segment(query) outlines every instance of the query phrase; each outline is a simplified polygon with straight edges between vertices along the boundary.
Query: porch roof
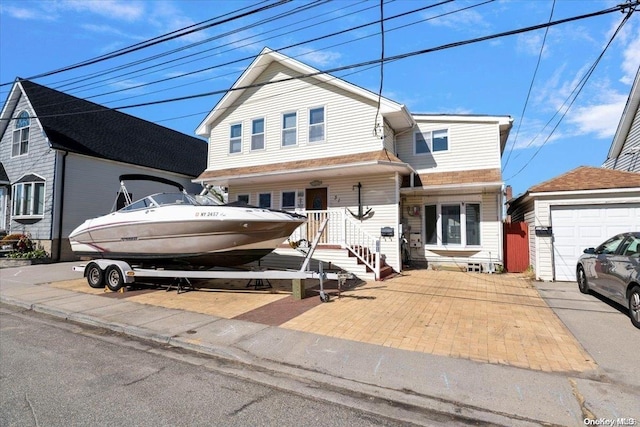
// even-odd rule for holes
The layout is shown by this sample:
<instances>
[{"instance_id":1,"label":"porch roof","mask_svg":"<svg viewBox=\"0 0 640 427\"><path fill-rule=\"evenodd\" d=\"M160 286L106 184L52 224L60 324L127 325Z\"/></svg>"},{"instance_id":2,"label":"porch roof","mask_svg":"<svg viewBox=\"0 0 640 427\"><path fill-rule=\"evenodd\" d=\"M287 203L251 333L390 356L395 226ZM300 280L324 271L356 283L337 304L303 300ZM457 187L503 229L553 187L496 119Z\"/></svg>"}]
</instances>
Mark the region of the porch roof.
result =
<instances>
[{"instance_id":1,"label":"porch roof","mask_svg":"<svg viewBox=\"0 0 640 427\"><path fill-rule=\"evenodd\" d=\"M404 176L414 171L412 167L387 150L383 150L322 158L293 161L216 170L205 170L194 182L224 186L235 184L243 184L273 182L292 179L297 175L304 175L304 179L315 179L342 176L377 174L385 172L398 172Z\"/></svg>"},{"instance_id":2,"label":"porch roof","mask_svg":"<svg viewBox=\"0 0 640 427\"><path fill-rule=\"evenodd\" d=\"M402 194L414 195L423 194L428 191L431 194L441 192L455 192L471 190L476 191L501 189L503 183L500 169L480 169L476 170L466 170L446 172L438 172L428 173L420 172L414 178L414 183L412 188L410 182L405 180L401 189Z\"/></svg>"}]
</instances>

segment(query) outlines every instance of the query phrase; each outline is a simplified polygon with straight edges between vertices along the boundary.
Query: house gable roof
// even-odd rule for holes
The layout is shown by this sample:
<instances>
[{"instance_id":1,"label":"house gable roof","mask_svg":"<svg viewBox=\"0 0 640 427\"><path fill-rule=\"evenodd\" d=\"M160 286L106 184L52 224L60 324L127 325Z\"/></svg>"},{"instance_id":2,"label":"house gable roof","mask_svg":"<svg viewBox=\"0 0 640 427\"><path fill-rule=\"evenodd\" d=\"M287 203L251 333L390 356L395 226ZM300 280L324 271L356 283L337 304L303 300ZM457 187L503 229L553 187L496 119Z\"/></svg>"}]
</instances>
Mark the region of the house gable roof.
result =
<instances>
[{"instance_id":1,"label":"house gable roof","mask_svg":"<svg viewBox=\"0 0 640 427\"><path fill-rule=\"evenodd\" d=\"M127 114L51 89L28 80L17 80L3 111L3 120L7 114L13 114L13 108L8 108L7 104L15 106L20 93L24 93L52 148L75 153L172 172L194 177L206 169L207 157L207 142Z\"/></svg>"},{"instance_id":2,"label":"house gable roof","mask_svg":"<svg viewBox=\"0 0 640 427\"><path fill-rule=\"evenodd\" d=\"M564 174L534 186L529 189L528 193L535 193L565 191L577 191L600 190L631 188L640 188L640 173L614 170L605 168L581 166Z\"/></svg>"},{"instance_id":3,"label":"house gable roof","mask_svg":"<svg viewBox=\"0 0 640 427\"><path fill-rule=\"evenodd\" d=\"M2 162L0 162L0 185L6 185L10 183L8 176Z\"/></svg>"},{"instance_id":4,"label":"house gable roof","mask_svg":"<svg viewBox=\"0 0 640 427\"><path fill-rule=\"evenodd\" d=\"M323 83L332 85L351 93L355 96L360 96L378 103L378 95L372 92L325 73L285 55L265 47L238 79L231 88L206 117L196 130L197 135L209 137L211 126L223 112L237 100L243 93L260 75L272 62L278 62L292 70L299 76L309 76L308 79L312 79L319 83ZM380 112L393 127L398 129L411 127L414 122L406 107L382 96L380 100L381 107Z\"/></svg>"},{"instance_id":5,"label":"house gable roof","mask_svg":"<svg viewBox=\"0 0 640 427\"><path fill-rule=\"evenodd\" d=\"M640 67L639 67L628 99L624 109L608 154L607 159L611 159L619 157L623 149L633 123L634 118L637 116L640 105Z\"/></svg>"}]
</instances>

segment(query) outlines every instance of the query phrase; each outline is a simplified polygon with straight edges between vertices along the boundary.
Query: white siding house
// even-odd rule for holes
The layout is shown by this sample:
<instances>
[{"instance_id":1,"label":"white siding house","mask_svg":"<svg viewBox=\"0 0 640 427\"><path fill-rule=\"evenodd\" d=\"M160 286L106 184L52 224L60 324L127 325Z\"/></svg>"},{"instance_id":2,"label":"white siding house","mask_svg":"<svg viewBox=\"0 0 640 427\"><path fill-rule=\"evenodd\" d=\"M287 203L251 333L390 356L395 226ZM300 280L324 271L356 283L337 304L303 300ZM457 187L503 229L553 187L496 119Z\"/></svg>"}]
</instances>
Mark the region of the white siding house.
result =
<instances>
[{"instance_id":1,"label":"white siding house","mask_svg":"<svg viewBox=\"0 0 640 427\"><path fill-rule=\"evenodd\" d=\"M209 140L208 168L195 180L200 183L228 187L230 200L279 209L294 210L308 215L309 221L290 239L292 243L313 238L319 219L329 218L328 227L315 257L337 268L354 269L352 254L371 269L362 268L356 274L381 277L385 271L402 271L401 233L420 235L422 243L411 250L412 262L459 265L466 269L469 263L501 262L501 213L503 184L500 172L500 158L513 121L507 116L434 115L412 114L402 105L315 69L282 54L265 49L245 71L231 89L211 111L195 132ZM284 245L275 252L282 257L300 255L290 247ZM383 260L376 264L376 255Z\"/></svg>"},{"instance_id":2,"label":"white siding house","mask_svg":"<svg viewBox=\"0 0 640 427\"><path fill-rule=\"evenodd\" d=\"M628 99L607 157L602 167L618 170L636 172L640 172L640 71L639 67Z\"/></svg>"}]
</instances>

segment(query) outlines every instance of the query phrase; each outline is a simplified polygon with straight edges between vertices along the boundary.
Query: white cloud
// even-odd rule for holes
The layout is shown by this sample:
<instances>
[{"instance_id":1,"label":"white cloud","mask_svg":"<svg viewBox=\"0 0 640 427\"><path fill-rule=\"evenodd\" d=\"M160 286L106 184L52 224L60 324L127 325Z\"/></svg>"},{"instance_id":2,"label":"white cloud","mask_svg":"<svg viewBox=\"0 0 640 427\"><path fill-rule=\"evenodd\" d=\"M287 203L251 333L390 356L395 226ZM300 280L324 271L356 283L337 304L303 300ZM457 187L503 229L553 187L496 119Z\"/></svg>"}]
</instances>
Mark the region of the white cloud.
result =
<instances>
[{"instance_id":1,"label":"white cloud","mask_svg":"<svg viewBox=\"0 0 640 427\"><path fill-rule=\"evenodd\" d=\"M608 100L608 102L579 107L572 110L568 116L568 122L576 126L577 134L594 134L598 138L610 138L614 135L627 99L627 94L622 94L611 91L604 93L600 93L600 97Z\"/></svg>"},{"instance_id":2,"label":"white cloud","mask_svg":"<svg viewBox=\"0 0 640 427\"><path fill-rule=\"evenodd\" d=\"M113 20L123 20L129 22L138 20L145 15L144 3L139 2L115 0L87 1L85 0L65 0L55 4L61 9L70 10L81 12L87 12L107 17Z\"/></svg>"},{"instance_id":3,"label":"white cloud","mask_svg":"<svg viewBox=\"0 0 640 427\"><path fill-rule=\"evenodd\" d=\"M316 50L305 48L294 48L289 51L292 57L301 62L310 64L316 67L326 67L334 64L341 58L341 54L335 51L323 50Z\"/></svg>"},{"instance_id":4,"label":"white cloud","mask_svg":"<svg viewBox=\"0 0 640 427\"><path fill-rule=\"evenodd\" d=\"M36 9L30 8L24 8L20 7L8 6L5 5L0 7L0 10L3 14L6 13L13 18L17 19L26 20L35 20L45 18L48 16L44 15L38 13Z\"/></svg>"},{"instance_id":5,"label":"white cloud","mask_svg":"<svg viewBox=\"0 0 640 427\"><path fill-rule=\"evenodd\" d=\"M471 29L486 29L490 26L481 14L473 10L462 10L427 21L434 26L441 26L449 28L466 30ZM448 7L448 9L453 9L453 7Z\"/></svg>"}]
</instances>

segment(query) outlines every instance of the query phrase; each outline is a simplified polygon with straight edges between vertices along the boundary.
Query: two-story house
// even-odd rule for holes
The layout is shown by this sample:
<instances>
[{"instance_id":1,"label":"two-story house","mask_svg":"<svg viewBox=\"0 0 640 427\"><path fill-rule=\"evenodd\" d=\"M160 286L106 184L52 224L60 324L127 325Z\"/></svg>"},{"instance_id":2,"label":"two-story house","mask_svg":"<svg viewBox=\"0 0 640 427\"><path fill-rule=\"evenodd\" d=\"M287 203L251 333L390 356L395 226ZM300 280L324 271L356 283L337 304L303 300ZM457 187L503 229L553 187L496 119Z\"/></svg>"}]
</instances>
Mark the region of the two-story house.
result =
<instances>
[{"instance_id":1,"label":"two-story house","mask_svg":"<svg viewBox=\"0 0 640 427\"><path fill-rule=\"evenodd\" d=\"M69 233L86 219L108 213L114 208L119 189L119 175L134 173L160 176L179 182L192 191L198 191L202 188L190 181L205 169L207 146L205 141L49 88L27 80L18 79L13 85L0 114L0 227L8 233L29 233L56 261L73 259L68 240ZM165 190L155 183L137 182L127 187L134 197L142 197L151 192Z\"/></svg>"},{"instance_id":2,"label":"two-story house","mask_svg":"<svg viewBox=\"0 0 640 427\"><path fill-rule=\"evenodd\" d=\"M196 134L209 139L208 167L195 181L229 188L229 199L259 206L305 213L310 220L291 239L294 246L301 241L313 239L321 221L328 217L327 227L314 258L351 271L356 269L347 256L357 259L380 277L385 264L397 272L403 268L401 244L403 234L410 243L411 261L476 268L502 262L502 183L500 159L513 121L507 116L413 114L403 105L315 69L280 53L264 49L198 127ZM289 247L281 247L275 253L285 258L299 253Z\"/></svg>"}]
</instances>

